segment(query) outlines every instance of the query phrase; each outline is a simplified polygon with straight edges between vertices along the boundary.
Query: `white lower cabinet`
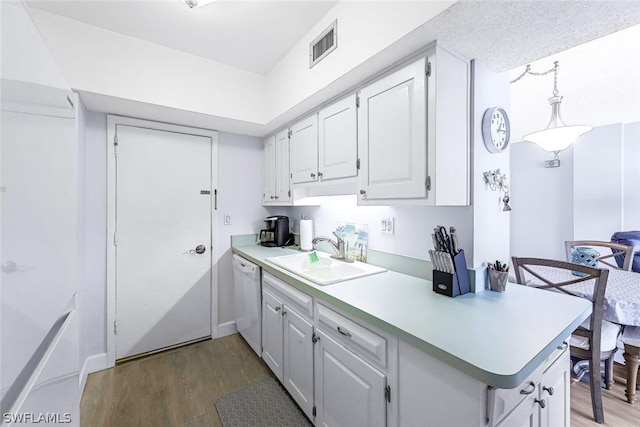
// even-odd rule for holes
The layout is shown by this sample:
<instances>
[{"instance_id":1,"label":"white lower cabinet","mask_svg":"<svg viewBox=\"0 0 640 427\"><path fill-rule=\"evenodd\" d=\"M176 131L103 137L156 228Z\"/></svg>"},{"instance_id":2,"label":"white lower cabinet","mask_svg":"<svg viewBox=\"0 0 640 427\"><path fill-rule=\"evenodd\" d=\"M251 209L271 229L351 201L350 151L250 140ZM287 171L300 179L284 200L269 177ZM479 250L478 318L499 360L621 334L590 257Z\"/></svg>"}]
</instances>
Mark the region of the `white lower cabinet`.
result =
<instances>
[{"instance_id":1,"label":"white lower cabinet","mask_svg":"<svg viewBox=\"0 0 640 427\"><path fill-rule=\"evenodd\" d=\"M263 274L263 346L262 357L266 363L309 419L313 420L314 393L313 362L313 326L310 314L305 314L295 306L307 306L312 298L296 290L268 273Z\"/></svg>"},{"instance_id":2,"label":"white lower cabinet","mask_svg":"<svg viewBox=\"0 0 640 427\"><path fill-rule=\"evenodd\" d=\"M327 426L386 426L386 408L385 391L387 384L386 375L376 369L355 354L341 345L328 335L319 330L318 335L320 339L316 348L315 388L317 413L316 414L316 425Z\"/></svg>"},{"instance_id":3,"label":"white lower cabinet","mask_svg":"<svg viewBox=\"0 0 640 427\"><path fill-rule=\"evenodd\" d=\"M262 330L262 336L263 346L262 355L263 359L280 381L283 382L283 361L284 349L283 345L284 339L282 309L283 303L269 292L263 289L262 296L262 311L263 315Z\"/></svg>"},{"instance_id":4,"label":"white lower cabinet","mask_svg":"<svg viewBox=\"0 0 640 427\"><path fill-rule=\"evenodd\" d=\"M313 419L314 394L313 355L313 324L301 316L285 303L283 311L284 327L284 386L309 419Z\"/></svg>"}]
</instances>

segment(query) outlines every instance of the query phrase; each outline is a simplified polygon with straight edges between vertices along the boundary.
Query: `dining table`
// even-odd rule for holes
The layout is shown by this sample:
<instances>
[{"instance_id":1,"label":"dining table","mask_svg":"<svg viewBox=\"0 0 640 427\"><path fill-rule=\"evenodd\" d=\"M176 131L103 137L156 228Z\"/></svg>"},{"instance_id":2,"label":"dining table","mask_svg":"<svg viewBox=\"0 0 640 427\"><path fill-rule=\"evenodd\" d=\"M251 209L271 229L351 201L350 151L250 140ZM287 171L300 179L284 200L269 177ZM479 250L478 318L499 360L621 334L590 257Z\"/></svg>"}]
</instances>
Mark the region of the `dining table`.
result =
<instances>
[{"instance_id":1,"label":"dining table","mask_svg":"<svg viewBox=\"0 0 640 427\"><path fill-rule=\"evenodd\" d=\"M603 319L622 326L640 326L640 273L625 270L609 269L605 298L605 303ZM627 380L626 395L628 403L634 403L636 394L636 377L640 363L640 347L625 344L625 350L623 355L627 372ZM528 266L534 271L554 283L558 283L578 278L571 271L545 266ZM594 289L595 279L590 279L563 288L583 298L592 299ZM537 279L527 274L528 281L524 285L536 283Z\"/></svg>"}]
</instances>

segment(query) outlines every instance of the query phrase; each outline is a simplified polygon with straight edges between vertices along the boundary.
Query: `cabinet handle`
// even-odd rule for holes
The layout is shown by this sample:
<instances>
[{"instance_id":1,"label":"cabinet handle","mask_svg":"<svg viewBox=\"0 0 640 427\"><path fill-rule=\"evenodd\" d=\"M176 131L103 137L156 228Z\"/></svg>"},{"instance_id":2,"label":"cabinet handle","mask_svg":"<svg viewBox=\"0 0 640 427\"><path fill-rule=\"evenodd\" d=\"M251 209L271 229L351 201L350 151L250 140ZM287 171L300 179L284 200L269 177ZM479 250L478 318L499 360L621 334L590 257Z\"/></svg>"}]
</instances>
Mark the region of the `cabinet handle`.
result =
<instances>
[{"instance_id":1,"label":"cabinet handle","mask_svg":"<svg viewBox=\"0 0 640 427\"><path fill-rule=\"evenodd\" d=\"M364 196L366 195L366 191L362 189L360 190L360 194Z\"/></svg>"},{"instance_id":2,"label":"cabinet handle","mask_svg":"<svg viewBox=\"0 0 640 427\"><path fill-rule=\"evenodd\" d=\"M539 404L542 409L543 407L543 410L546 406L546 401L544 399L538 400L540 399L534 399L534 402Z\"/></svg>"},{"instance_id":3,"label":"cabinet handle","mask_svg":"<svg viewBox=\"0 0 640 427\"><path fill-rule=\"evenodd\" d=\"M343 335L347 337L351 337L353 335L347 331L343 331L339 325L337 328L337 330L338 332Z\"/></svg>"},{"instance_id":4,"label":"cabinet handle","mask_svg":"<svg viewBox=\"0 0 640 427\"><path fill-rule=\"evenodd\" d=\"M315 179L316 175L315 173L311 173L310 175L313 179L314 177Z\"/></svg>"},{"instance_id":5,"label":"cabinet handle","mask_svg":"<svg viewBox=\"0 0 640 427\"><path fill-rule=\"evenodd\" d=\"M549 387L543 386L543 391L546 391L550 396L554 395L554 391L553 387Z\"/></svg>"},{"instance_id":6,"label":"cabinet handle","mask_svg":"<svg viewBox=\"0 0 640 427\"><path fill-rule=\"evenodd\" d=\"M278 306L276 307L275 308L276 313L277 312L281 310L281 308L282 307Z\"/></svg>"},{"instance_id":7,"label":"cabinet handle","mask_svg":"<svg viewBox=\"0 0 640 427\"><path fill-rule=\"evenodd\" d=\"M280 196L275 196L275 199L278 199L279 197Z\"/></svg>"},{"instance_id":8,"label":"cabinet handle","mask_svg":"<svg viewBox=\"0 0 640 427\"><path fill-rule=\"evenodd\" d=\"M281 314L282 314L284 317L287 313L284 309Z\"/></svg>"},{"instance_id":9,"label":"cabinet handle","mask_svg":"<svg viewBox=\"0 0 640 427\"><path fill-rule=\"evenodd\" d=\"M531 390L520 390L520 394L524 395L528 395L533 393L536 389L536 386L534 382L532 381L530 381L529 386L531 386Z\"/></svg>"},{"instance_id":10,"label":"cabinet handle","mask_svg":"<svg viewBox=\"0 0 640 427\"><path fill-rule=\"evenodd\" d=\"M320 179L323 175L323 173L322 172L318 172L318 176Z\"/></svg>"},{"instance_id":11,"label":"cabinet handle","mask_svg":"<svg viewBox=\"0 0 640 427\"><path fill-rule=\"evenodd\" d=\"M275 196L270 196L270 200L271 198L273 201L274 197Z\"/></svg>"},{"instance_id":12,"label":"cabinet handle","mask_svg":"<svg viewBox=\"0 0 640 427\"><path fill-rule=\"evenodd\" d=\"M561 345L556 348L559 350L564 350L562 351L566 350L569 345L566 341L561 344Z\"/></svg>"}]
</instances>

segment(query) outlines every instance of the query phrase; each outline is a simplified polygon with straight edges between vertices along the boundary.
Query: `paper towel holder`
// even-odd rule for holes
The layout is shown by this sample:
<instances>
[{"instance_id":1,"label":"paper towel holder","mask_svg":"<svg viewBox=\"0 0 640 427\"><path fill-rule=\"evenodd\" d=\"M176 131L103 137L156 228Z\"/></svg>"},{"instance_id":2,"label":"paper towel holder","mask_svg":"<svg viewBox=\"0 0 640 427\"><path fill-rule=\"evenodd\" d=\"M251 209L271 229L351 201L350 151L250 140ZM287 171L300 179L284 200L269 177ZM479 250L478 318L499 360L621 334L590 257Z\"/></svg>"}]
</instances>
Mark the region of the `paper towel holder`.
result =
<instances>
[{"instance_id":1,"label":"paper towel holder","mask_svg":"<svg viewBox=\"0 0 640 427\"><path fill-rule=\"evenodd\" d=\"M300 228L299 251L304 252L310 252L314 250L314 247L312 242L313 238L313 220L309 218L305 215L301 215L300 224ZM306 231L307 232L303 233L303 224ZM311 236L307 236L308 232Z\"/></svg>"}]
</instances>

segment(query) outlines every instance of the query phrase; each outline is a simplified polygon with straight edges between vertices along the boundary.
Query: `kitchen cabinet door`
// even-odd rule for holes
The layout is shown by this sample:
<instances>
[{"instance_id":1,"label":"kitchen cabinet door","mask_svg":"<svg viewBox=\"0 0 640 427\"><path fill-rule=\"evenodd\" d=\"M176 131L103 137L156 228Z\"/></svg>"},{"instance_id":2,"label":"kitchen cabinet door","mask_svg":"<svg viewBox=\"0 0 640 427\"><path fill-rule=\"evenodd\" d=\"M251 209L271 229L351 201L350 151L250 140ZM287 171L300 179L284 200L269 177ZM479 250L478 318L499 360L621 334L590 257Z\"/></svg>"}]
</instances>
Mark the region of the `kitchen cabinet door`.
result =
<instances>
[{"instance_id":1,"label":"kitchen cabinet door","mask_svg":"<svg viewBox=\"0 0 640 427\"><path fill-rule=\"evenodd\" d=\"M291 180L293 184L309 182L314 182L318 180L318 137L317 114L313 114L305 119L298 122L291 126L290 138L291 162Z\"/></svg>"},{"instance_id":2,"label":"kitchen cabinet door","mask_svg":"<svg viewBox=\"0 0 640 427\"><path fill-rule=\"evenodd\" d=\"M316 426L386 426L386 406L387 402L385 398L386 376L355 354L339 344L322 331L318 331L319 341L316 346L315 372Z\"/></svg>"},{"instance_id":3,"label":"kitchen cabinet door","mask_svg":"<svg viewBox=\"0 0 640 427\"><path fill-rule=\"evenodd\" d=\"M286 203L291 201L290 182L290 143L287 129L282 131L276 135L275 184L276 193L275 196L275 200L281 204Z\"/></svg>"},{"instance_id":4,"label":"kitchen cabinet door","mask_svg":"<svg viewBox=\"0 0 640 427\"><path fill-rule=\"evenodd\" d=\"M359 153L361 157L360 192L364 200L427 198L426 182L427 170L426 85L425 87L426 58L421 59L383 78L364 88L360 93L360 107L358 113L358 135Z\"/></svg>"},{"instance_id":5,"label":"kitchen cabinet door","mask_svg":"<svg viewBox=\"0 0 640 427\"><path fill-rule=\"evenodd\" d=\"M357 165L358 150L357 143L357 118L356 95L354 94L321 110L318 115L319 155L319 174L323 181L357 176L358 172Z\"/></svg>"},{"instance_id":6,"label":"kitchen cabinet door","mask_svg":"<svg viewBox=\"0 0 640 427\"><path fill-rule=\"evenodd\" d=\"M283 364L283 318L282 313L283 305L281 301L266 290L263 290L263 300L262 311L263 315L262 332L263 349L262 350L262 358L281 382L283 382L284 375Z\"/></svg>"},{"instance_id":7,"label":"kitchen cabinet door","mask_svg":"<svg viewBox=\"0 0 640 427\"><path fill-rule=\"evenodd\" d=\"M285 304L284 311L284 386L308 418L313 420L313 348L313 325Z\"/></svg>"},{"instance_id":8,"label":"kitchen cabinet door","mask_svg":"<svg viewBox=\"0 0 640 427\"><path fill-rule=\"evenodd\" d=\"M276 153L276 141L275 134L264 140L262 155L262 173L263 195L262 202L266 203L275 201L276 191L275 186L276 182L275 177Z\"/></svg>"},{"instance_id":9,"label":"kitchen cabinet door","mask_svg":"<svg viewBox=\"0 0 640 427\"><path fill-rule=\"evenodd\" d=\"M540 414L538 408L538 403L535 402L536 398L536 393L528 396L506 417L498 424L498 427L538 427Z\"/></svg>"},{"instance_id":10,"label":"kitchen cabinet door","mask_svg":"<svg viewBox=\"0 0 640 427\"><path fill-rule=\"evenodd\" d=\"M570 403L570 368L569 353L567 350L545 373L540 383L539 389L540 399L546 402L545 408L540 408L540 426L545 427L564 426L569 425Z\"/></svg>"}]
</instances>

